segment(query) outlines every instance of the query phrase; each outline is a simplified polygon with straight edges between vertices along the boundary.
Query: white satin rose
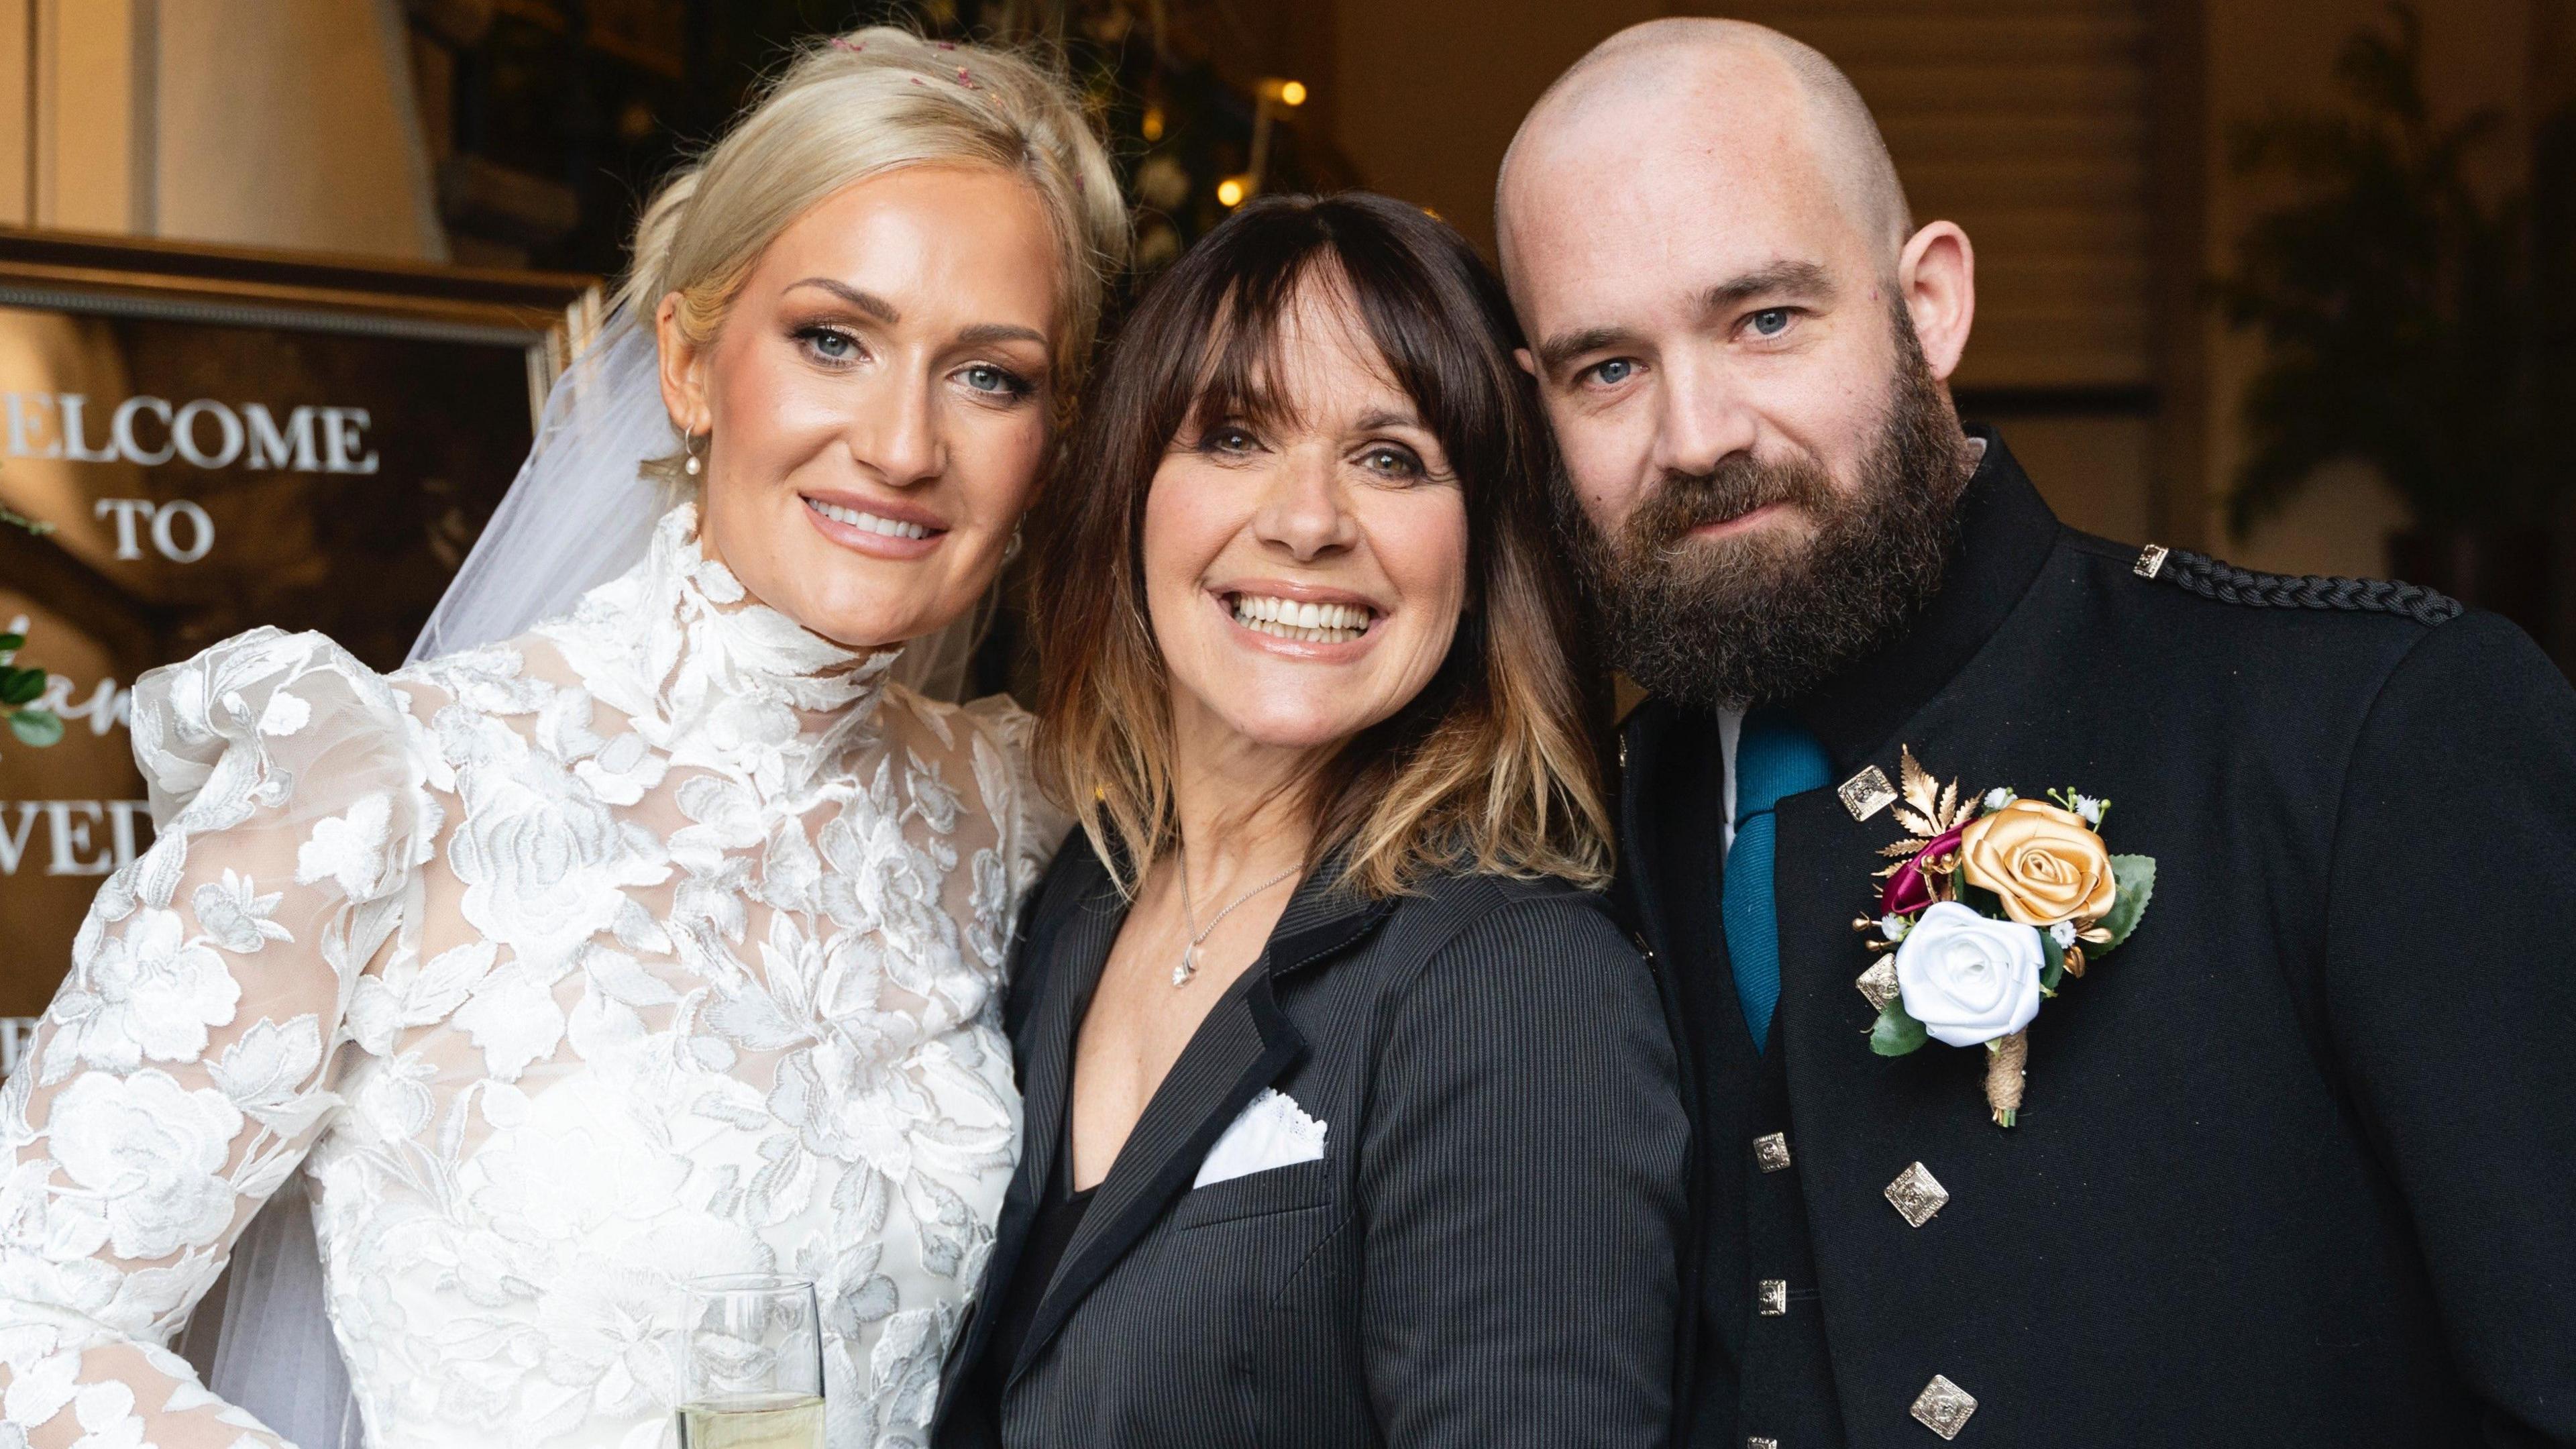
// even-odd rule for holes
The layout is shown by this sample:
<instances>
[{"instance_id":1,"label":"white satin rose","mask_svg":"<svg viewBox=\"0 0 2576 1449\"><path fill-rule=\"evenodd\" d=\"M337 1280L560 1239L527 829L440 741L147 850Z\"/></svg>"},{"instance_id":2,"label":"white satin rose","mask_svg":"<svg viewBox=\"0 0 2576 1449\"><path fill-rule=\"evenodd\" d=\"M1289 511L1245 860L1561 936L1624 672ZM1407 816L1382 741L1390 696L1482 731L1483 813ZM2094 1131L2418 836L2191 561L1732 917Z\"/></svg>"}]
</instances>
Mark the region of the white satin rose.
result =
<instances>
[{"instance_id":1,"label":"white satin rose","mask_svg":"<svg viewBox=\"0 0 2576 1449\"><path fill-rule=\"evenodd\" d=\"M1926 909L1898 948L1895 964L1904 1010L1923 1025L1931 1038L1956 1047L1974 1046L2021 1031L2034 1019L2042 999L2040 975L2048 954L2038 929L2028 925L1988 918L1957 902L1939 902Z\"/></svg>"}]
</instances>

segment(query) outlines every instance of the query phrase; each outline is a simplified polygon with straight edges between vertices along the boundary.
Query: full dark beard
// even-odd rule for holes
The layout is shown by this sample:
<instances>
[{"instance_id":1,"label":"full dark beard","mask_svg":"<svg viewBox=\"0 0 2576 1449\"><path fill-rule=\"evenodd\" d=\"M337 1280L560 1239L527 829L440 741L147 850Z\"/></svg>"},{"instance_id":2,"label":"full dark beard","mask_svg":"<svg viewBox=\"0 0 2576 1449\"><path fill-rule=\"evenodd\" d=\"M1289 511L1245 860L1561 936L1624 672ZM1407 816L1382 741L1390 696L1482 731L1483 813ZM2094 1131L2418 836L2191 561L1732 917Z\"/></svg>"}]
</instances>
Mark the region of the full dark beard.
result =
<instances>
[{"instance_id":1,"label":"full dark beard","mask_svg":"<svg viewBox=\"0 0 2576 1449\"><path fill-rule=\"evenodd\" d=\"M1899 365L1878 437L1862 463L1856 489L1840 489L1813 456L1773 462L1735 454L1707 475L1667 475L1614 539L1576 518L1585 575L1619 666L1648 692L1705 710L1792 699L1852 661L1888 643L1918 614L1940 585L1953 542L1956 500L1972 464L1955 413L1931 376L1907 319L1898 314ZM1741 539L1691 540L1692 529L1773 503L1794 504L1814 526L1810 538L1786 538L1769 526Z\"/></svg>"}]
</instances>

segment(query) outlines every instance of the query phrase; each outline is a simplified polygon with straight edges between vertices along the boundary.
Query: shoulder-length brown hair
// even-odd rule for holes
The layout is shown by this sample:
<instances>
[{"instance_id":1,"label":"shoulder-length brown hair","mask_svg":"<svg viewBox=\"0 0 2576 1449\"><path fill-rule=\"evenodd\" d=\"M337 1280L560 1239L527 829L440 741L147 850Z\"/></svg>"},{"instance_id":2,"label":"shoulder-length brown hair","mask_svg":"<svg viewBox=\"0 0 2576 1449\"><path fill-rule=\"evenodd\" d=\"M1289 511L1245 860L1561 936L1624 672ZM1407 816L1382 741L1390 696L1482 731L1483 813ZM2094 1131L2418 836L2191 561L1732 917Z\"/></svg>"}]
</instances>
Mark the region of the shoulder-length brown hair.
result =
<instances>
[{"instance_id":1,"label":"shoulder-length brown hair","mask_svg":"<svg viewBox=\"0 0 2576 1449\"><path fill-rule=\"evenodd\" d=\"M1608 828L1592 728L1603 721L1601 691L1571 660L1579 604L1555 551L1547 472L1553 462L1532 382L1511 358L1520 336L1501 283L1459 234L1414 206L1371 194L1262 198L1222 223L1156 281L1121 329L1032 526L1033 620L1041 671L1037 762L1045 783L1077 813L1094 848L1131 890L1175 829L1168 672L1148 621L1141 541L1147 494L1173 438L1193 419L1276 417L1288 405L1270 386L1282 323L1307 285L1342 291L1391 374L1442 446L1464 490L1468 527L1466 608L1447 657L1423 690L1391 717L1345 741L1303 782L1315 830L1307 868L1347 844L1342 880L1373 896L1403 893L1427 873L1464 867L1598 884L1608 873Z\"/></svg>"}]
</instances>

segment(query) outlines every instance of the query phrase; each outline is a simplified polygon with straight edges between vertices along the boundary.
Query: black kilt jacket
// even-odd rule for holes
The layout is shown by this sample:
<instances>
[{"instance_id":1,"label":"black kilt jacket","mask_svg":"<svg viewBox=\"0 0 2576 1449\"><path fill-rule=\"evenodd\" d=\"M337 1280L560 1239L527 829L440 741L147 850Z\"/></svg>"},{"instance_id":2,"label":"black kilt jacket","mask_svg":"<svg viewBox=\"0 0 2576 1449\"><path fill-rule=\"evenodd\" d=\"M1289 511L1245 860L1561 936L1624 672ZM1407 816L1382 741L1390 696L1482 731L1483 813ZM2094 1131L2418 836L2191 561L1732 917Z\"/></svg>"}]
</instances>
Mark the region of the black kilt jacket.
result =
<instances>
[{"instance_id":1,"label":"black kilt jacket","mask_svg":"<svg viewBox=\"0 0 2576 1449\"><path fill-rule=\"evenodd\" d=\"M2030 1030L2026 1101L2011 1130L1991 1122L1981 1093L1986 1052L1931 1044L1901 1059L1872 1054L1861 916L1875 915L1877 851L1903 834L1887 809L1859 819L1830 786L1779 805L1776 868L1782 990L1768 1050L1755 1052L1736 1001L1719 922L1723 761L1715 720L1650 700L1623 727L1622 899L1655 955L1695 1104L1698 1342L1683 1346L1696 1445L1972 1445L2389 1446L2576 1443L2576 693L2524 634L2494 615L2404 607L2422 591L2212 581L2207 560L2154 558L2059 525L1999 441L1988 435L1946 584L1906 638L1796 703L1843 781L1871 767L1898 780L1900 745L1962 789L2076 790L2114 802L2103 828L2111 850L2156 858L2154 898L2134 936L2043 1006ZM1912 1167L1937 1183L1938 1210L1915 1226L1888 1191Z\"/></svg>"}]
</instances>

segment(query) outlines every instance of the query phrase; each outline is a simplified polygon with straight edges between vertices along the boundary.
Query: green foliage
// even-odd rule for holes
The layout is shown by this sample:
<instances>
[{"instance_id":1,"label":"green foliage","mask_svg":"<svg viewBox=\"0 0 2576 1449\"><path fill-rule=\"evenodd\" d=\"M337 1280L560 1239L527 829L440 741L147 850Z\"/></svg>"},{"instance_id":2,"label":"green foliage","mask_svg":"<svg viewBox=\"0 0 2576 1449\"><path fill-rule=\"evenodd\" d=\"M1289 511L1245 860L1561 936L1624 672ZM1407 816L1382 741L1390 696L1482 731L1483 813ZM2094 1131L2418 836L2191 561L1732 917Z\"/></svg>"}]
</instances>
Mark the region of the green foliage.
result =
<instances>
[{"instance_id":1,"label":"green foliage","mask_svg":"<svg viewBox=\"0 0 2576 1449\"><path fill-rule=\"evenodd\" d=\"M1899 1057L1910 1054L1923 1046L1929 1038L1926 1028L1906 1011L1901 998L1891 998L1872 1027L1869 1044L1874 1053L1884 1057Z\"/></svg>"},{"instance_id":2,"label":"green foliage","mask_svg":"<svg viewBox=\"0 0 2576 1449\"><path fill-rule=\"evenodd\" d=\"M2107 942L2086 947L2088 957L2102 955L2117 947L2135 930L2152 898L2156 872L2155 859L2144 855L2114 854L2110 859L2117 892L2113 906L2098 924L2111 936Z\"/></svg>"},{"instance_id":3,"label":"green foliage","mask_svg":"<svg viewBox=\"0 0 2576 1449\"><path fill-rule=\"evenodd\" d=\"M2505 117L2490 107L2443 124L2432 115L2424 90L2422 19L2403 0L2389 6L2390 27L2360 30L2345 43L2335 73L2350 106L2335 112L2280 113L2236 127L2230 139L2238 171L2287 174L2304 197L2259 219L2238 239L2236 272L2215 283L2215 300L2231 323L2260 332L2269 356L2241 400L2249 447L2230 494L2230 526L2240 531L2281 508L2323 464L2352 458L2374 465L2426 528L2539 522L2569 482L2559 430L2576 403L2567 368L2545 365L2546 291L2565 282L2536 252L2527 191L2487 200L2472 181L2476 159L2497 139Z\"/></svg>"},{"instance_id":4,"label":"green foliage","mask_svg":"<svg viewBox=\"0 0 2576 1449\"><path fill-rule=\"evenodd\" d=\"M32 747L45 747L59 742L65 732L62 720L51 711L33 706L46 692L49 676L43 668L17 667L14 654L25 642L23 634L0 633L0 717L17 740Z\"/></svg>"}]
</instances>

